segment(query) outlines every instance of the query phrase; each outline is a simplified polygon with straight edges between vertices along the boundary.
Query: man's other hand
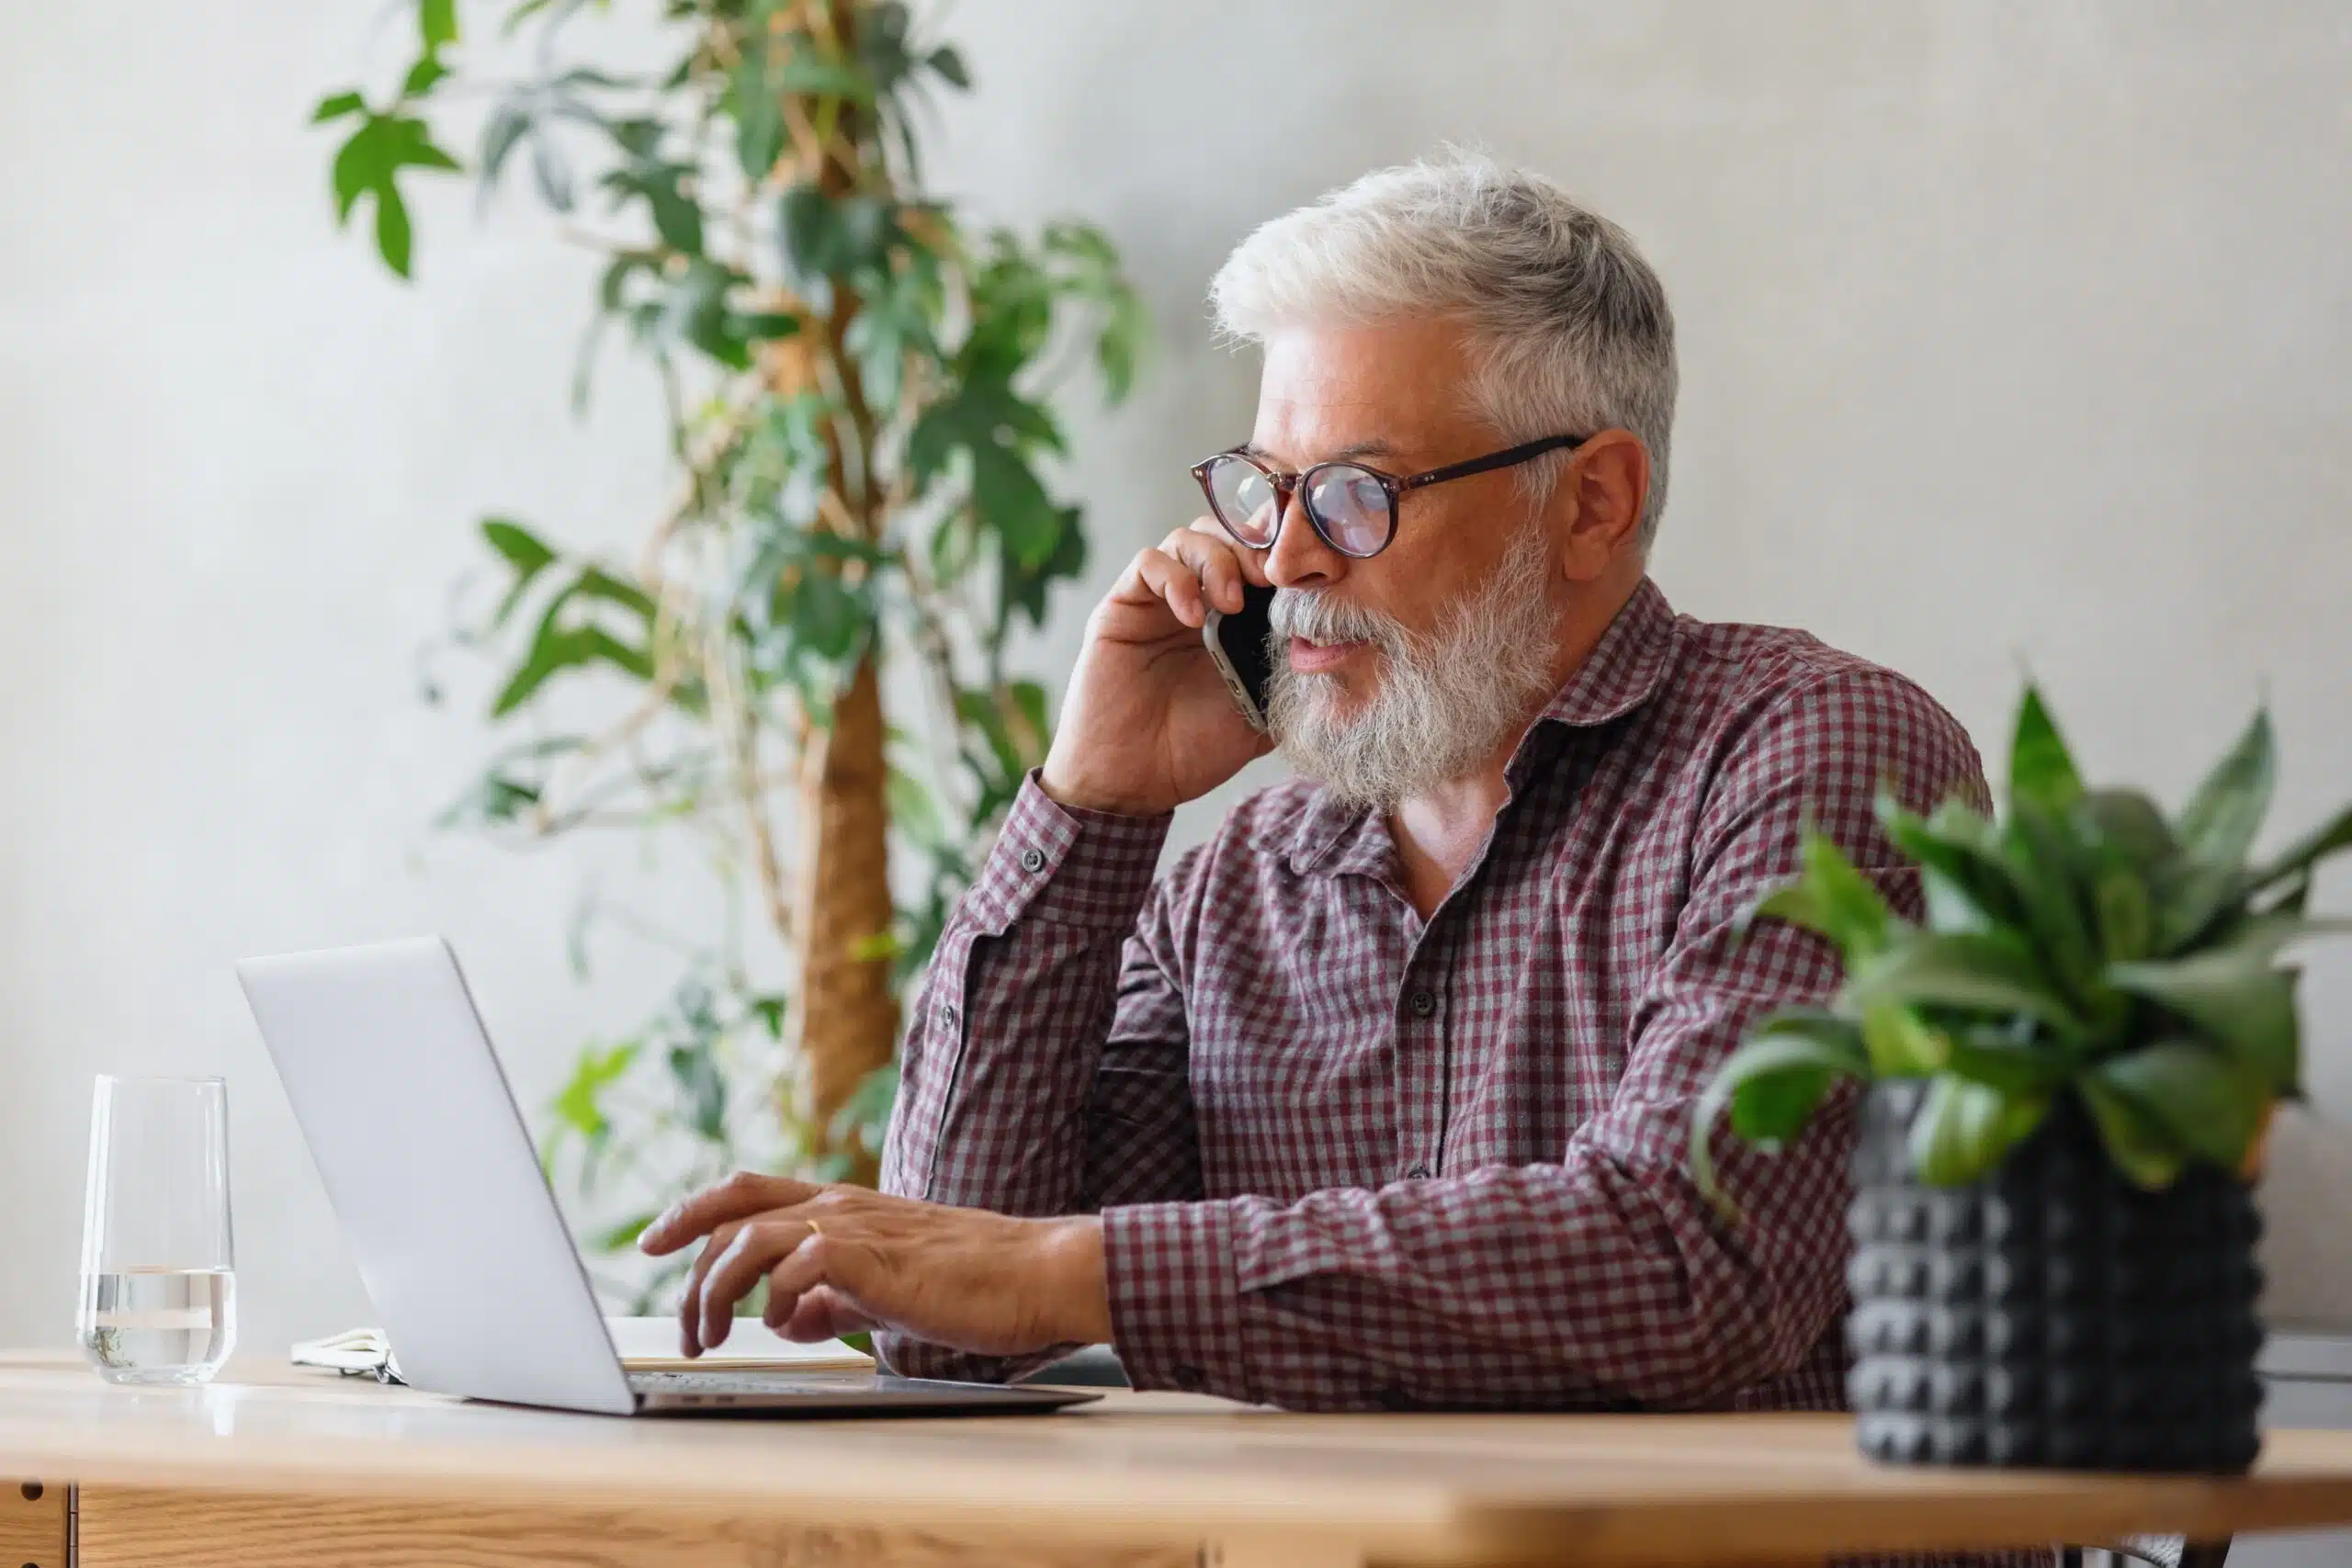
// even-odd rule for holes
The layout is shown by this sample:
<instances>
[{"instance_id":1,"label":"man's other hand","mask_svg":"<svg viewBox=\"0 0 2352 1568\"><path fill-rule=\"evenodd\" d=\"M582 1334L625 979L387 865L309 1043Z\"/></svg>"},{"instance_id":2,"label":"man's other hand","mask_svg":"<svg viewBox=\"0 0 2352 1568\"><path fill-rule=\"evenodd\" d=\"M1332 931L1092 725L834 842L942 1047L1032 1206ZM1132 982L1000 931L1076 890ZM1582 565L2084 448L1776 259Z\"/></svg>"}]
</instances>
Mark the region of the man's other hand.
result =
<instances>
[{"instance_id":1,"label":"man's other hand","mask_svg":"<svg viewBox=\"0 0 2352 1568\"><path fill-rule=\"evenodd\" d=\"M1268 581L1256 553L1237 549L1213 521L1204 517L1139 554L1092 614L1040 780L1046 795L1064 805L1139 816L1156 815L1209 792L1274 745L1242 717L1202 640L1207 611L1233 614L1243 608L1242 585Z\"/></svg>"},{"instance_id":2,"label":"man's other hand","mask_svg":"<svg viewBox=\"0 0 2352 1568\"><path fill-rule=\"evenodd\" d=\"M691 1357L725 1343L737 1303L767 1279L766 1325L786 1338L807 1342L878 1327L942 1346L980 1354L1018 1355L1060 1344L1105 1342L1111 1334L1100 1226L1092 1217L1025 1219L889 1196L865 1189L741 1173L676 1203L644 1231L639 1245L649 1256L666 1256L704 1239L689 1276L681 1312L683 1351Z\"/></svg>"}]
</instances>

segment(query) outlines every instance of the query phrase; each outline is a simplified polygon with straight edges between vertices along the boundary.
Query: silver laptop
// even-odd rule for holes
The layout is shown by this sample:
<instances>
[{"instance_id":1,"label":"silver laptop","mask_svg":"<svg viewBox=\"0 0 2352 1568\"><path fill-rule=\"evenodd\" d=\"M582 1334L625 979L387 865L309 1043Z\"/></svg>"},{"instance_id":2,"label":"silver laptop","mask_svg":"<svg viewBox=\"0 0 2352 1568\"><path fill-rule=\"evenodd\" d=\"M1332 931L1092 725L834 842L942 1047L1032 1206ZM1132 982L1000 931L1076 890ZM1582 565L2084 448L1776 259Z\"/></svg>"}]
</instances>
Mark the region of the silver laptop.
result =
<instances>
[{"instance_id":1,"label":"silver laptop","mask_svg":"<svg viewBox=\"0 0 2352 1568\"><path fill-rule=\"evenodd\" d=\"M430 938L241 962L238 976L401 1371L413 1386L484 1400L614 1415L944 1415L1046 1411L1095 1397L1068 1391L906 1379L873 1372L717 1371L633 1374L625 1371L457 961L445 941Z\"/></svg>"}]
</instances>

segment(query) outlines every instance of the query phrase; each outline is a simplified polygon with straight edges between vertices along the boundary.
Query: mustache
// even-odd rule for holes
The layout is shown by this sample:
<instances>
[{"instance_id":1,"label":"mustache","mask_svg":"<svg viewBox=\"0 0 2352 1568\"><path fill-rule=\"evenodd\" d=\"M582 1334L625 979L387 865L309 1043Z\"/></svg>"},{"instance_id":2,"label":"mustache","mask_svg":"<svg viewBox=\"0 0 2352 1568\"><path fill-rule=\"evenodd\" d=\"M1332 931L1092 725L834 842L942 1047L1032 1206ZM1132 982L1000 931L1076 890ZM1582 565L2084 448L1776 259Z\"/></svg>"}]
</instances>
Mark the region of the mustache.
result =
<instances>
[{"instance_id":1,"label":"mustache","mask_svg":"<svg viewBox=\"0 0 2352 1568\"><path fill-rule=\"evenodd\" d=\"M1269 615L1270 626L1280 638L1298 637L1318 644L1365 642L1393 652L1409 649L1412 637L1401 624L1384 615L1337 597L1323 589L1278 590Z\"/></svg>"}]
</instances>

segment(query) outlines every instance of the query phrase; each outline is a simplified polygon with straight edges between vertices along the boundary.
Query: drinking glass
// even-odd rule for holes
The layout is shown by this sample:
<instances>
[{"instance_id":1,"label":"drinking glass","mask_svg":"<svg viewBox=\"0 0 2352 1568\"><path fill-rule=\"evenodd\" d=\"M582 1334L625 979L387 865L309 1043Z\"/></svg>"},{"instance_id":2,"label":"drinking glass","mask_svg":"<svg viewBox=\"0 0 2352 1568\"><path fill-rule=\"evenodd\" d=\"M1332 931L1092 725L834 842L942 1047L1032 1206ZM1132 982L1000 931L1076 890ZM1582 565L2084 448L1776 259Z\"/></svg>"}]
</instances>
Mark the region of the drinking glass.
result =
<instances>
[{"instance_id":1,"label":"drinking glass","mask_svg":"<svg viewBox=\"0 0 2352 1568\"><path fill-rule=\"evenodd\" d=\"M226 1093L223 1079L99 1077L95 1088L76 1337L101 1376L119 1383L200 1383L210 1379L228 1357L235 1339L234 1287L228 1167Z\"/></svg>"}]
</instances>

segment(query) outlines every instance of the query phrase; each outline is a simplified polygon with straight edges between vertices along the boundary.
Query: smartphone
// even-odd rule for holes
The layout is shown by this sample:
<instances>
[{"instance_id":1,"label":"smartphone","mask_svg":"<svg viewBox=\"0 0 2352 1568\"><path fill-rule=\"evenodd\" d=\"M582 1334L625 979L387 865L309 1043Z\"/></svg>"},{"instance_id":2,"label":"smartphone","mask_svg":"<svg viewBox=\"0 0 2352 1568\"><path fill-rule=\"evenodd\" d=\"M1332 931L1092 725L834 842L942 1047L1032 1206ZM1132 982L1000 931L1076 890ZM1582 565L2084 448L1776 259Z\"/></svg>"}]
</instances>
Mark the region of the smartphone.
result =
<instances>
[{"instance_id":1,"label":"smartphone","mask_svg":"<svg viewBox=\"0 0 2352 1568\"><path fill-rule=\"evenodd\" d=\"M1272 607L1276 590L1244 582L1244 608L1228 616L1213 606L1206 611L1203 630L1204 645L1245 719L1261 734L1270 730L1266 716L1267 692L1272 671L1272 651L1270 646Z\"/></svg>"}]
</instances>

